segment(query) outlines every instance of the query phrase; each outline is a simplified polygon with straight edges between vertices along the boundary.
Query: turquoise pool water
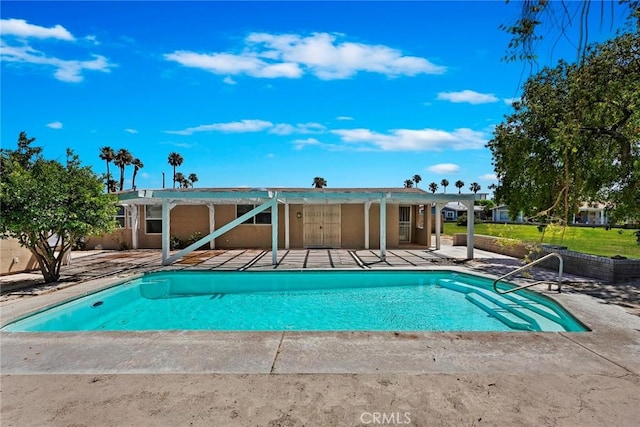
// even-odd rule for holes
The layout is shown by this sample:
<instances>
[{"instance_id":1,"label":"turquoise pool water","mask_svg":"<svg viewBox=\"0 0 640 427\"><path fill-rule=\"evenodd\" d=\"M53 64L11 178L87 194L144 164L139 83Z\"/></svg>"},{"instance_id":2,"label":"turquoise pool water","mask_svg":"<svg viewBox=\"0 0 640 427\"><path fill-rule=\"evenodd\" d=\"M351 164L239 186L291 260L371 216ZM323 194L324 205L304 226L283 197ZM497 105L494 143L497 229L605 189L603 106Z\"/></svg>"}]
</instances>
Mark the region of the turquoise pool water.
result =
<instances>
[{"instance_id":1,"label":"turquoise pool water","mask_svg":"<svg viewBox=\"0 0 640 427\"><path fill-rule=\"evenodd\" d=\"M293 272L168 272L147 274L142 277L43 311L5 326L2 330L10 332L186 330L270 331L276 330L309 331L585 331L584 327L569 313L550 299L534 292L520 291L503 297L492 291L490 280L471 275L448 272L388 271L297 271Z\"/></svg>"}]
</instances>

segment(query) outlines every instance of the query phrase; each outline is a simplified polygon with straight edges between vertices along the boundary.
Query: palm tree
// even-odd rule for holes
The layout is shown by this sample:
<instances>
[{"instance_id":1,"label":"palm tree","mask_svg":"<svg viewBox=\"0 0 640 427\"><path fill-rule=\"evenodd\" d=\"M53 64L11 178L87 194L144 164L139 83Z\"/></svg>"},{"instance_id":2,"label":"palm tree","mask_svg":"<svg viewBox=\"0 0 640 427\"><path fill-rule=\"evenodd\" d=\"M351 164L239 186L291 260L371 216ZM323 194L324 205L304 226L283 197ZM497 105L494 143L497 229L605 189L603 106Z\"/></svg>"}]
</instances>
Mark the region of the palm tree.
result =
<instances>
[{"instance_id":1,"label":"palm tree","mask_svg":"<svg viewBox=\"0 0 640 427\"><path fill-rule=\"evenodd\" d=\"M434 193L438 190L438 186L437 183L433 182L432 181L429 185L429 190L433 193Z\"/></svg>"},{"instance_id":2,"label":"palm tree","mask_svg":"<svg viewBox=\"0 0 640 427\"><path fill-rule=\"evenodd\" d=\"M469 189L474 193L474 196L477 192L481 190L481 186L476 182L474 182L470 185Z\"/></svg>"},{"instance_id":3,"label":"palm tree","mask_svg":"<svg viewBox=\"0 0 640 427\"><path fill-rule=\"evenodd\" d=\"M456 181L455 185L459 190L459 194L461 193L461 189L464 187L465 183L463 181L459 180L457 181Z\"/></svg>"},{"instance_id":4,"label":"palm tree","mask_svg":"<svg viewBox=\"0 0 640 427\"><path fill-rule=\"evenodd\" d=\"M124 149L119 149L115 156L113 163L120 168L120 175L119 190L122 191L124 190L124 183L125 167L132 164L133 156L128 150Z\"/></svg>"},{"instance_id":5,"label":"palm tree","mask_svg":"<svg viewBox=\"0 0 640 427\"><path fill-rule=\"evenodd\" d=\"M117 181L112 179L108 179L107 184L107 191L110 192L116 192L117 190Z\"/></svg>"},{"instance_id":6,"label":"palm tree","mask_svg":"<svg viewBox=\"0 0 640 427\"><path fill-rule=\"evenodd\" d=\"M444 189L444 193L446 194L446 188L449 184L449 181L446 179L442 179L441 184Z\"/></svg>"},{"instance_id":7,"label":"palm tree","mask_svg":"<svg viewBox=\"0 0 640 427\"><path fill-rule=\"evenodd\" d=\"M168 162L173 168L173 188L175 188L176 180L176 167L181 165L182 164L184 160L182 156L179 153L175 152L171 152L168 157Z\"/></svg>"},{"instance_id":8,"label":"palm tree","mask_svg":"<svg viewBox=\"0 0 640 427\"><path fill-rule=\"evenodd\" d=\"M100 153L99 158L106 161L106 172L107 170L106 180L107 192L110 192L109 181L111 178L109 168L109 164L113 161L115 157L115 153L113 149L109 146L105 146L100 149Z\"/></svg>"},{"instance_id":9,"label":"palm tree","mask_svg":"<svg viewBox=\"0 0 640 427\"><path fill-rule=\"evenodd\" d=\"M404 188L412 188L413 186L414 181L410 179L408 179L404 181Z\"/></svg>"},{"instance_id":10,"label":"palm tree","mask_svg":"<svg viewBox=\"0 0 640 427\"><path fill-rule=\"evenodd\" d=\"M412 179L413 179L413 183L414 181L416 185L416 188L418 188L418 185L422 180L421 176L419 174L415 174Z\"/></svg>"},{"instance_id":11,"label":"palm tree","mask_svg":"<svg viewBox=\"0 0 640 427\"><path fill-rule=\"evenodd\" d=\"M185 181L186 179L184 175L180 172L176 172L174 176L174 185L176 182L179 186L179 188L183 188L185 185Z\"/></svg>"},{"instance_id":12,"label":"palm tree","mask_svg":"<svg viewBox=\"0 0 640 427\"><path fill-rule=\"evenodd\" d=\"M139 170L140 169L144 167L144 164L138 158L134 158L131 164L134 166L134 170L132 180L132 189L136 190L135 182L136 176Z\"/></svg>"},{"instance_id":13,"label":"palm tree","mask_svg":"<svg viewBox=\"0 0 640 427\"><path fill-rule=\"evenodd\" d=\"M196 174L195 173L191 173L188 177L188 178L190 182L192 187L194 186L194 183L198 181L198 178Z\"/></svg>"},{"instance_id":14,"label":"palm tree","mask_svg":"<svg viewBox=\"0 0 640 427\"><path fill-rule=\"evenodd\" d=\"M313 179L312 186L315 188L323 188L327 185L327 181L323 178L321 177L316 177Z\"/></svg>"}]
</instances>

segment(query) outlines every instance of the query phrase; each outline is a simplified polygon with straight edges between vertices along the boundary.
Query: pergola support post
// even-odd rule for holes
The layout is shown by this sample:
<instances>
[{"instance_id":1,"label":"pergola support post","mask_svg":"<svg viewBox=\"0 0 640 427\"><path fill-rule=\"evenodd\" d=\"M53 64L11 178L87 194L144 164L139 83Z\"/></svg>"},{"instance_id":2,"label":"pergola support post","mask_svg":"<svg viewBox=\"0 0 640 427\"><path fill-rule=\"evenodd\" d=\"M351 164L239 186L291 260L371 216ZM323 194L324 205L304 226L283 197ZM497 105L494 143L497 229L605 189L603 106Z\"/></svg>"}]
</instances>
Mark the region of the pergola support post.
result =
<instances>
[{"instance_id":1,"label":"pergola support post","mask_svg":"<svg viewBox=\"0 0 640 427\"><path fill-rule=\"evenodd\" d=\"M209 217L209 228L210 232L216 231L215 230L215 205L211 203L207 204ZM212 239L209 243L209 248L211 249L215 249L215 239Z\"/></svg>"},{"instance_id":2,"label":"pergola support post","mask_svg":"<svg viewBox=\"0 0 640 427\"><path fill-rule=\"evenodd\" d=\"M386 202L387 198L385 193L380 200L380 259L385 262L386 258L386 231L387 227L386 220Z\"/></svg>"},{"instance_id":3,"label":"pergola support post","mask_svg":"<svg viewBox=\"0 0 640 427\"><path fill-rule=\"evenodd\" d=\"M441 250L441 240L442 218L442 210L445 205L444 203L435 202L435 226L436 246L436 250Z\"/></svg>"},{"instance_id":4,"label":"pergola support post","mask_svg":"<svg viewBox=\"0 0 640 427\"><path fill-rule=\"evenodd\" d=\"M132 205L128 207L131 217L131 233L132 249L138 249L138 232L140 219L139 208L137 205Z\"/></svg>"},{"instance_id":5,"label":"pergola support post","mask_svg":"<svg viewBox=\"0 0 640 427\"><path fill-rule=\"evenodd\" d=\"M278 236L278 208L277 193L273 195L271 211L272 235L272 265L276 265L277 263Z\"/></svg>"},{"instance_id":6,"label":"pergola support post","mask_svg":"<svg viewBox=\"0 0 640 427\"><path fill-rule=\"evenodd\" d=\"M365 249L369 249L370 245L370 213L371 201L368 201L364 203L364 247Z\"/></svg>"},{"instance_id":7,"label":"pergola support post","mask_svg":"<svg viewBox=\"0 0 640 427\"><path fill-rule=\"evenodd\" d=\"M464 201L462 203L467 209L467 259L473 259L474 255L474 203L474 199L470 200Z\"/></svg>"},{"instance_id":8,"label":"pergola support post","mask_svg":"<svg viewBox=\"0 0 640 427\"><path fill-rule=\"evenodd\" d=\"M285 242L284 246L287 251L290 247L290 222L289 224L290 219L289 204L287 200L285 200L284 207L284 212L285 234Z\"/></svg>"}]
</instances>

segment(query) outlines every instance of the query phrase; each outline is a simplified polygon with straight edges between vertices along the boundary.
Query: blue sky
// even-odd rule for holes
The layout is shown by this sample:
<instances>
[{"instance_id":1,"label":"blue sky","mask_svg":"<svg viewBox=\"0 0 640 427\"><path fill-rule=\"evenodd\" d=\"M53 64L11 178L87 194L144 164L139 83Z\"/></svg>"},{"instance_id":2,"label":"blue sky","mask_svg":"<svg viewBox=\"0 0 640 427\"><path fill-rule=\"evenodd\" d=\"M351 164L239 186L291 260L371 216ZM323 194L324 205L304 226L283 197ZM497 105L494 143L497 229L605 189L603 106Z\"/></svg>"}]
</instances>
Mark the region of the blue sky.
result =
<instances>
[{"instance_id":1,"label":"blue sky","mask_svg":"<svg viewBox=\"0 0 640 427\"><path fill-rule=\"evenodd\" d=\"M314 176L325 177L329 187L399 187L416 173L422 176L421 188L445 178L452 182L448 192L455 192L454 181L478 182L484 189L495 181L489 150L484 147L494 126L503 120L529 71L523 64L502 62L509 36L498 28L518 17L519 3L498 1L385 3L381 2L2 2L1 146L12 149L21 130L36 138L47 157L63 160L66 147L72 148L97 173L105 173L105 163L98 158L100 147L126 148L145 164L136 179L138 188L161 188L163 171L171 187L168 153L176 150L185 158L179 172L198 174L197 187L310 187ZM575 60L576 50L564 40L554 45L552 34L540 47L540 66L562 59ZM592 41L609 37L615 32L607 25L589 28ZM624 13L616 7L616 25L622 25ZM132 167L127 170L125 189L130 188Z\"/></svg>"}]
</instances>

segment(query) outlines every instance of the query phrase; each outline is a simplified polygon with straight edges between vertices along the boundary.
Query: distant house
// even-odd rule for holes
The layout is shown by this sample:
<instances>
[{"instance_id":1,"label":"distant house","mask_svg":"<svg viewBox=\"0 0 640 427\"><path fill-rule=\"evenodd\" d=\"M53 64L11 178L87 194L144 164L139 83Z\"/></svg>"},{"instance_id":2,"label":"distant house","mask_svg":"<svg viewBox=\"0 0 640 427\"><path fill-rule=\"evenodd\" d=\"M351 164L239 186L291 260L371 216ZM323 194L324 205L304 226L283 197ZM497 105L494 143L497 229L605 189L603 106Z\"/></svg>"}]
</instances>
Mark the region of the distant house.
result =
<instances>
[{"instance_id":1,"label":"distant house","mask_svg":"<svg viewBox=\"0 0 640 427\"><path fill-rule=\"evenodd\" d=\"M491 208L492 218L492 222L515 222L520 223L524 222L523 214L520 212L514 221L510 218L508 206L504 205L500 205L493 208Z\"/></svg>"},{"instance_id":2,"label":"distant house","mask_svg":"<svg viewBox=\"0 0 640 427\"><path fill-rule=\"evenodd\" d=\"M445 221L455 221L458 217L467 213L467 207L459 202L449 202L442 208L442 212L444 216ZM484 210L483 206L474 206L474 211L476 218ZM432 210L432 214L435 214L435 206Z\"/></svg>"},{"instance_id":3,"label":"distant house","mask_svg":"<svg viewBox=\"0 0 640 427\"><path fill-rule=\"evenodd\" d=\"M583 203L579 208L578 213L573 215L571 223L574 224L597 225L606 225L609 221L604 204L595 204ZM492 220L495 222L515 222L520 223L524 222L524 218L522 212L519 213L515 220L512 220L509 215L509 208L505 205L501 205L491 209L492 213Z\"/></svg>"},{"instance_id":4,"label":"distant house","mask_svg":"<svg viewBox=\"0 0 640 427\"><path fill-rule=\"evenodd\" d=\"M608 218L605 205L600 203L583 203L580 207L578 213L573 216L573 223L576 224L601 225L605 225L609 223L609 218Z\"/></svg>"}]
</instances>

